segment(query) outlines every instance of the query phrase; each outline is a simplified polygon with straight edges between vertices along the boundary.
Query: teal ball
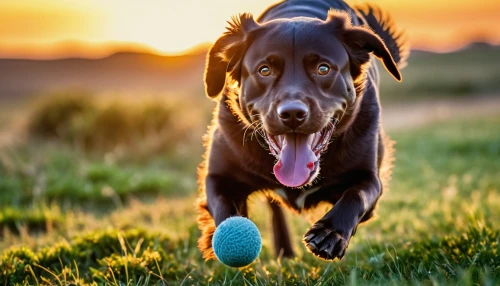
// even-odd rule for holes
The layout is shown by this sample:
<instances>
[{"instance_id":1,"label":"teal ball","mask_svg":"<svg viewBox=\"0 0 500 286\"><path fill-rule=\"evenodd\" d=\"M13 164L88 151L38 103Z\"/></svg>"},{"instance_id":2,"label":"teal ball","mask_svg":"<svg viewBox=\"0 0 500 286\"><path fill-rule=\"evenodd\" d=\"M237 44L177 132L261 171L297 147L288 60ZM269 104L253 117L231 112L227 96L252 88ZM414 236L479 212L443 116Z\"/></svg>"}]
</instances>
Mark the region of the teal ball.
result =
<instances>
[{"instance_id":1,"label":"teal ball","mask_svg":"<svg viewBox=\"0 0 500 286\"><path fill-rule=\"evenodd\" d=\"M246 218L238 216L231 217L222 222L215 230L212 240L212 246L217 259L225 265L233 267L241 267L251 264L258 256L262 247L262 241L260 233L256 225L250 220Z\"/></svg>"}]
</instances>

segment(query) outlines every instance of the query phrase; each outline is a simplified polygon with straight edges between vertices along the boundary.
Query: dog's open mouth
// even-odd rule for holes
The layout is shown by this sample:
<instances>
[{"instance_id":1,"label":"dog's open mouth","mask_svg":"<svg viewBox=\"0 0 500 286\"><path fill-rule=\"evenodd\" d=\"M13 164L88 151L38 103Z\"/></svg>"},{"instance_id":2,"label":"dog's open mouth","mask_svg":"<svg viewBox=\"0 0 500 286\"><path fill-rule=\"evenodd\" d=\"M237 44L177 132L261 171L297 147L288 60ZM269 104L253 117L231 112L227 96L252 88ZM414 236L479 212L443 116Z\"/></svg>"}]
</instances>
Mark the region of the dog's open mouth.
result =
<instances>
[{"instance_id":1,"label":"dog's open mouth","mask_svg":"<svg viewBox=\"0 0 500 286\"><path fill-rule=\"evenodd\" d=\"M328 124L325 128L318 132L312 134L290 133L273 136L266 132L266 140L272 155L276 157L277 161L273 169L275 175L279 182L288 187L299 187L312 182L319 172L319 160L321 153L327 149L329 142L335 128L333 124Z\"/></svg>"}]
</instances>

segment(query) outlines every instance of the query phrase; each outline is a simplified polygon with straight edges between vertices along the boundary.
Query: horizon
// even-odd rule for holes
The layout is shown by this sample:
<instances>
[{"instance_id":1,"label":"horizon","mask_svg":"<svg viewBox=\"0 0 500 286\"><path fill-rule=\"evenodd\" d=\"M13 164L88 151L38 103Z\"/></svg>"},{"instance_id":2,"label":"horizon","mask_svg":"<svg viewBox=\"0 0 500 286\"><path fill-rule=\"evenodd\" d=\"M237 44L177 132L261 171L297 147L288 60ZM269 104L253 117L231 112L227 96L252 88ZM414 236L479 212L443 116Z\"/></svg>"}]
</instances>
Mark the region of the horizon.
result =
<instances>
[{"instance_id":1,"label":"horizon","mask_svg":"<svg viewBox=\"0 0 500 286\"><path fill-rule=\"evenodd\" d=\"M143 44L135 43L111 42L93 43L74 40L67 40L44 45L44 49L33 51L17 50L15 54L7 54L7 56L0 56L0 60L52 60L75 59L84 59L95 60L104 59L117 54L139 54L152 55L162 57L178 57L196 55L202 53L206 53L213 43L206 42L197 45L180 52L163 52ZM477 44L482 44L494 47L500 47L500 44L483 41L472 41L462 46L459 46L454 49L448 50L437 50L421 48L411 48L411 52L421 52L442 54L458 52L471 47ZM14 50L15 48L9 46L9 49ZM0 43L0 48L3 46Z\"/></svg>"},{"instance_id":2,"label":"horizon","mask_svg":"<svg viewBox=\"0 0 500 286\"><path fill-rule=\"evenodd\" d=\"M92 0L74 5L62 2L35 0L24 2L16 0L5 0L0 3L0 32L3 36L0 42L0 58L9 59L40 59L83 58L96 59L106 57L119 52L130 52L147 53L165 56L172 56L188 54L209 46L220 36L225 29L227 20L233 15L244 12L251 12L256 17L268 6L277 1L259 0L251 2L236 0L229 6L222 0L214 0L209 3L192 0L181 4L170 0L152 0L142 3L109 1L104 3L97 0ZM500 23L496 19L500 9L500 4L492 0L485 0L482 4L471 7L470 2L465 0L443 1L423 0L417 3L407 0L378 0L376 4L391 15L399 28L407 30L413 49L435 52L448 52L458 50L476 42L484 42L493 45L500 45ZM352 0L347 2L352 5L364 3L365 1ZM192 7L197 5L196 11Z\"/></svg>"}]
</instances>

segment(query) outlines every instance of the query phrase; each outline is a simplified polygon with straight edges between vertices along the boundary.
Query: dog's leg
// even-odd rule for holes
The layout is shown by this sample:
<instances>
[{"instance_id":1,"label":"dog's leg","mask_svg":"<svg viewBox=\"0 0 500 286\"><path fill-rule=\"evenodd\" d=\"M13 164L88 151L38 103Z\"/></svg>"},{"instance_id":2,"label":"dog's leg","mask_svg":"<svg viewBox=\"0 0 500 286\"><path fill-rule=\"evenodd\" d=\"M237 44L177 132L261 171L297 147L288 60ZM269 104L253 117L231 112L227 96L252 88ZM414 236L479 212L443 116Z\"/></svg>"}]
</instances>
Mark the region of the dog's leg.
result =
<instances>
[{"instance_id":1,"label":"dog's leg","mask_svg":"<svg viewBox=\"0 0 500 286\"><path fill-rule=\"evenodd\" d=\"M379 178L374 174L366 176L361 182L345 191L340 199L328 213L311 227L306 233L303 240L309 250L315 255L326 260L341 259L344 255L351 237L355 232L357 226L364 217L372 211L381 193L382 189Z\"/></svg>"},{"instance_id":2,"label":"dog's leg","mask_svg":"<svg viewBox=\"0 0 500 286\"><path fill-rule=\"evenodd\" d=\"M247 211L246 202L247 198L250 193L250 189L248 185L237 181L232 178L223 176L208 175L206 179L206 190L208 209L215 222L215 226L217 226L226 219L232 216L247 216Z\"/></svg>"},{"instance_id":3,"label":"dog's leg","mask_svg":"<svg viewBox=\"0 0 500 286\"><path fill-rule=\"evenodd\" d=\"M273 233L275 250L276 255L290 258L295 256L294 254L291 243L288 229L283 211L279 203L274 201L270 198L269 203L271 208L272 214Z\"/></svg>"},{"instance_id":4,"label":"dog's leg","mask_svg":"<svg viewBox=\"0 0 500 286\"><path fill-rule=\"evenodd\" d=\"M215 259L212 247L212 238L216 227L226 219L232 216L248 216L246 200L251 191L247 185L228 177L208 175L205 180L205 190L206 198L199 201L199 208L200 214L198 217L198 223L202 232L201 236L198 240L198 245L205 259Z\"/></svg>"}]
</instances>

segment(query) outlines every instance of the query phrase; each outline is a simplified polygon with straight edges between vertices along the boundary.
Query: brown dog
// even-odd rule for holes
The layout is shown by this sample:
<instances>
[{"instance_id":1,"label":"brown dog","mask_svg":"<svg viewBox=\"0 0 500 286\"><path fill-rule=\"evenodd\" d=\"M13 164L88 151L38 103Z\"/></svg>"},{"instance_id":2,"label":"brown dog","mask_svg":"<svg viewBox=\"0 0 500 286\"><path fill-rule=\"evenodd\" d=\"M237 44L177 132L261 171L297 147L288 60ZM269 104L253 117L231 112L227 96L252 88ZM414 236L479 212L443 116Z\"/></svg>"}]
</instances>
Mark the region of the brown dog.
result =
<instances>
[{"instance_id":1,"label":"brown dog","mask_svg":"<svg viewBox=\"0 0 500 286\"><path fill-rule=\"evenodd\" d=\"M389 161L391 149L384 137L381 127L378 94L379 75L372 56L378 57L395 79L402 80L398 68L404 64L408 53L408 46L387 15L374 6L350 7L340 0L308 1L289 0L272 6L256 21L248 14L242 14L231 22L226 33L217 40L208 55L205 77L207 95L218 102L206 141L207 153L199 171L200 196L198 221L202 234L198 242L204 258L214 258L211 242L215 227L230 216L247 216L247 197L258 191L267 191L273 216L274 240L277 253L289 257L294 255L280 204L299 212L315 207L321 202L329 202L334 206L305 233L303 241L314 255L327 260L343 257L349 242L359 223L369 219L382 192L383 163Z\"/></svg>"}]
</instances>

